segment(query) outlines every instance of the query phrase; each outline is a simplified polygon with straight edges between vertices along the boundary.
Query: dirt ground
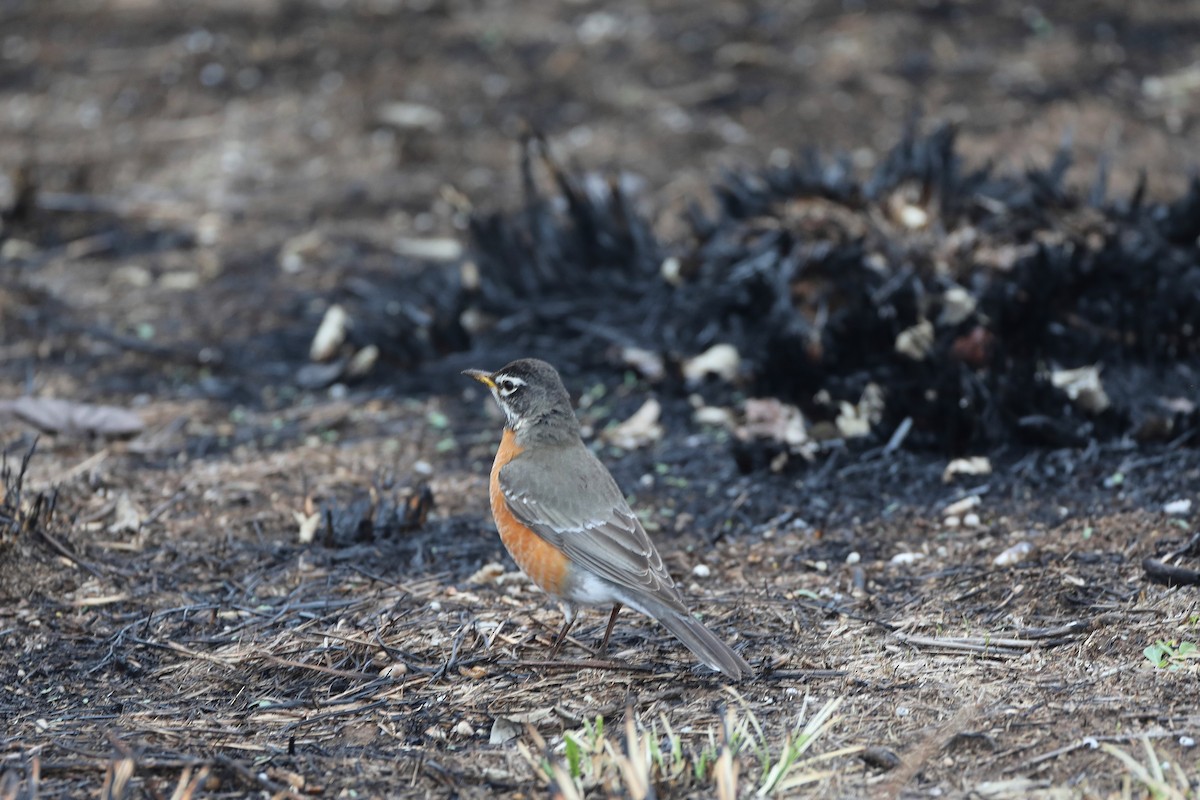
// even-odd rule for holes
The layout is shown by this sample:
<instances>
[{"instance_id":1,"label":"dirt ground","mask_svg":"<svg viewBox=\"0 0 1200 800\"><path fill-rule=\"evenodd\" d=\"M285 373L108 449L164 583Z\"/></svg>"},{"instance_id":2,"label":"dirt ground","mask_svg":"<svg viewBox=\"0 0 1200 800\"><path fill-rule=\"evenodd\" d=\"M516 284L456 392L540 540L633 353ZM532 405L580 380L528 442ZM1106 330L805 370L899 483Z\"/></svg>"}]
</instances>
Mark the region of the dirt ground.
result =
<instances>
[{"instance_id":1,"label":"dirt ground","mask_svg":"<svg viewBox=\"0 0 1200 800\"><path fill-rule=\"evenodd\" d=\"M619 770L626 718L658 742L681 741L680 768L655 772L657 796L718 797L723 766L693 767L740 729L759 737L736 755L738 796L751 796L786 742L830 700L841 700L834 719L793 774L823 773L778 797L1142 797L1159 777L1182 798L1200 791L1198 663L1177 648L1200 637L1196 589L1148 583L1142 561L1184 549L1200 523L1200 459L1194 446L1142 448L1116 441L1078 450L1005 449L992 454L993 473L944 482L941 454L834 449L809 464L746 473L725 433L694 424L686 397L663 395L665 438L641 450L597 445L704 618L762 673L734 688L700 670L661 628L627 612L607 654L592 653L606 616L593 611L557 662L543 653L561 618L504 555L487 515L486 473L502 421L482 392L456 374L472 354L384 360L359 384L314 390L299 379L314 332L337 292L402 292L423 270L454 269L467 208L515 207L517 139L532 124L571 162L635 175L666 236L725 167L767 164L783 150L842 149L864 170L897 140L914 111L960 124L963 154L1020 168L1047 162L1065 136L1075 141L1074 181L1089 182L1099 158L1110 156L1113 191L1128 191L1145 171L1151 197L1180 191L1199 151L1200 4L1175 2L1071 4L964 4L582 2L9 0L0 3L0 209L7 212L0 240L0 401L30 395L133 408L146 425L133 439L44 432L0 415L6 472L0 545L0 797L228 797L288 794L339 797L530 797L552 792L547 772L604 717L610 744L580 781L589 796L641 796ZM573 370L569 386L593 432L628 417L656 386L613 373ZM1155 667L1143 651L1174 641L1170 664ZM37 441L22 481L16 467Z\"/></svg>"}]
</instances>

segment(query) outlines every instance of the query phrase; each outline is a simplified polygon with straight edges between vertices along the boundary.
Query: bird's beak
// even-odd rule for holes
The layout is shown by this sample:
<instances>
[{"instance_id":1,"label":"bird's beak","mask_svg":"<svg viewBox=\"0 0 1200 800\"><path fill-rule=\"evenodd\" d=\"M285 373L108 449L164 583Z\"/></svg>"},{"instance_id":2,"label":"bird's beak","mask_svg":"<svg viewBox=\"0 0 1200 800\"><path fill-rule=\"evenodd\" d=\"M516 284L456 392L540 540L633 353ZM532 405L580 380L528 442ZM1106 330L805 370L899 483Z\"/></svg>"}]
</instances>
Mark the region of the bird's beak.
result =
<instances>
[{"instance_id":1,"label":"bird's beak","mask_svg":"<svg viewBox=\"0 0 1200 800\"><path fill-rule=\"evenodd\" d=\"M483 370L473 369L463 370L462 374L471 377L480 382L485 384L489 389L493 389L496 385L490 373Z\"/></svg>"}]
</instances>

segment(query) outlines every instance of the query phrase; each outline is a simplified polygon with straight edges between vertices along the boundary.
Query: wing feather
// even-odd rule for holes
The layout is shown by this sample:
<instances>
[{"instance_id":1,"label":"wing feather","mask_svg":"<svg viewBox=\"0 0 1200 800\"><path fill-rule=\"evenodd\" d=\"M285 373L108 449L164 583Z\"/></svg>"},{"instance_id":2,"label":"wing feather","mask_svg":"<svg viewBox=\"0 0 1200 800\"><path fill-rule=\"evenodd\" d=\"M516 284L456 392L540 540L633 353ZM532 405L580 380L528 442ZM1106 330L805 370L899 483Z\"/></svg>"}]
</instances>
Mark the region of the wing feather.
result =
<instances>
[{"instance_id":1,"label":"wing feather","mask_svg":"<svg viewBox=\"0 0 1200 800\"><path fill-rule=\"evenodd\" d=\"M680 611L685 610L680 594L649 537L607 470L581 443L578 447L543 449L535 461L532 453L523 453L501 469L498 478L501 491L510 510L516 518L578 565L638 597L650 599Z\"/></svg>"}]
</instances>

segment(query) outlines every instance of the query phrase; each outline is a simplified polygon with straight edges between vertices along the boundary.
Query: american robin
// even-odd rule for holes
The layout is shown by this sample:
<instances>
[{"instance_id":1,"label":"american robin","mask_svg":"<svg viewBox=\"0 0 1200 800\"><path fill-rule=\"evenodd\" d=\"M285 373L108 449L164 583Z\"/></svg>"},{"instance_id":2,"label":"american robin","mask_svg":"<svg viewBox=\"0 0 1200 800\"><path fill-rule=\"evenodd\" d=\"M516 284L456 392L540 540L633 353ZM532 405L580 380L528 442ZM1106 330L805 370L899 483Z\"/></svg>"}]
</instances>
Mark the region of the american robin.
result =
<instances>
[{"instance_id":1,"label":"american robin","mask_svg":"<svg viewBox=\"0 0 1200 800\"><path fill-rule=\"evenodd\" d=\"M463 373L487 385L507 419L491 472L490 485L491 508L501 540L520 568L543 590L563 603L565 614L563 626L550 651L556 654L577 616L579 605L612 605L612 610L600 648L606 648L619 610L626 605L660 622L705 664L735 680L753 675L750 665L690 614L662 559L608 470L583 443L569 396L555 368L540 359L520 359L495 372L468 370Z\"/></svg>"}]
</instances>

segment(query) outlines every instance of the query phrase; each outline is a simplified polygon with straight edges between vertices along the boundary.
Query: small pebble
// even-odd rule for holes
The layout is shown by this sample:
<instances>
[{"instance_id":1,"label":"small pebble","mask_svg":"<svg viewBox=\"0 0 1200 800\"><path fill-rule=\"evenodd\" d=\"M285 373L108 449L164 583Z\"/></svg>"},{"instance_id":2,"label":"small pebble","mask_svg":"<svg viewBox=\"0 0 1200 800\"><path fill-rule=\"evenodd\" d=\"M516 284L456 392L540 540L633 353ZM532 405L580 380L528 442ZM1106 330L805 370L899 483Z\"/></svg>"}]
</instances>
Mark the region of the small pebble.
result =
<instances>
[{"instance_id":1,"label":"small pebble","mask_svg":"<svg viewBox=\"0 0 1200 800\"><path fill-rule=\"evenodd\" d=\"M891 558L890 563L898 565L909 565L922 558L924 558L924 554L913 552L903 552L895 555Z\"/></svg>"},{"instance_id":2,"label":"small pebble","mask_svg":"<svg viewBox=\"0 0 1200 800\"><path fill-rule=\"evenodd\" d=\"M404 676L408 672L406 664L396 662L385 666L380 669L380 676L387 678L396 678Z\"/></svg>"},{"instance_id":3,"label":"small pebble","mask_svg":"<svg viewBox=\"0 0 1200 800\"><path fill-rule=\"evenodd\" d=\"M1191 510L1192 502L1190 499L1179 499L1165 504L1163 508L1164 512L1171 515L1185 515Z\"/></svg>"},{"instance_id":4,"label":"small pebble","mask_svg":"<svg viewBox=\"0 0 1200 800\"><path fill-rule=\"evenodd\" d=\"M697 564L692 571L693 575L698 578L708 578L711 574L711 570L706 564Z\"/></svg>"},{"instance_id":5,"label":"small pebble","mask_svg":"<svg viewBox=\"0 0 1200 800\"><path fill-rule=\"evenodd\" d=\"M310 345L310 360L317 362L322 362L331 358L344 341L350 324L350 318L342 306L334 304L327 309Z\"/></svg>"},{"instance_id":6,"label":"small pebble","mask_svg":"<svg viewBox=\"0 0 1200 800\"><path fill-rule=\"evenodd\" d=\"M849 565L859 564L861 560L861 555L856 551L853 551L847 555L845 563Z\"/></svg>"},{"instance_id":7,"label":"small pebble","mask_svg":"<svg viewBox=\"0 0 1200 800\"><path fill-rule=\"evenodd\" d=\"M960 525L961 521L959 517L955 515L951 515L944 518L943 524L949 528L956 528Z\"/></svg>"},{"instance_id":8,"label":"small pebble","mask_svg":"<svg viewBox=\"0 0 1200 800\"><path fill-rule=\"evenodd\" d=\"M965 526L974 528L980 526L981 522L979 515L975 513L968 513L963 518L963 523Z\"/></svg>"},{"instance_id":9,"label":"small pebble","mask_svg":"<svg viewBox=\"0 0 1200 800\"><path fill-rule=\"evenodd\" d=\"M943 515L950 516L959 516L981 504L981 498L977 495L973 494L947 505L942 511Z\"/></svg>"},{"instance_id":10,"label":"small pebble","mask_svg":"<svg viewBox=\"0 0 1200 800\"><path fill-rule=\"evenodd\" d=\"M992 563L996 566L1009 566L1014 565L1026 559L1033 552L1033 545L1027 541L1021 541L1005 550L996 557Z\"/></svg>"}]
</instances>

